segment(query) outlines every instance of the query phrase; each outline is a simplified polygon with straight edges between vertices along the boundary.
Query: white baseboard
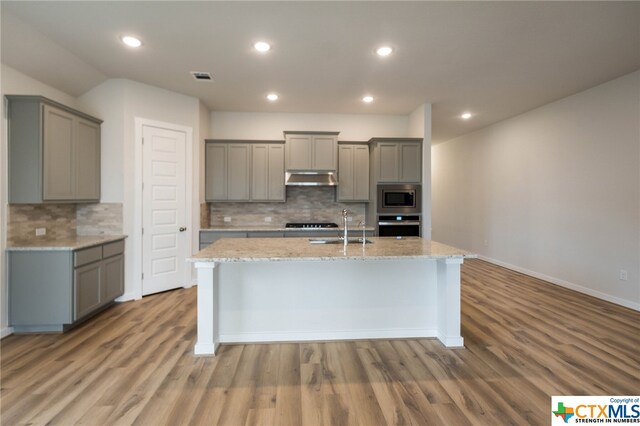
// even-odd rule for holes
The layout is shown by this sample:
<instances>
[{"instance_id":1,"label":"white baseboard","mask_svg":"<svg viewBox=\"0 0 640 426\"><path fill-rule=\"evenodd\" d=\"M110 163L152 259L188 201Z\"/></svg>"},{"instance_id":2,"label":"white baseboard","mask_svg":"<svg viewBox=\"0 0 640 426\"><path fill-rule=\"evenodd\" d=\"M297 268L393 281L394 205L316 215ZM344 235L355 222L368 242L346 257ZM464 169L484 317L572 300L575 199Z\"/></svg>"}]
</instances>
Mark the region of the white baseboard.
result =
<instances>
[{"instance_id":1,"label":"white baseboard","mask_svg":"<svg viewBox=\"0 0 640 426\"><path fill-rule=\"evenodd\" d=\"M250 343L273 342L325 341L340 340L379 339L408 338L424 338L437 337L437 330L425 329L389 329L387 330L364 330L330 331L292 332L239 333L224 333L220 334L219 341L222 343Z\"/></svg>"},{"instance_id":2,"label":"white baseboard","mask_svg":"<svg viewBox=\"0 0 640 426\"><path fill-rule=\"evenodd\" d=\"M138 300L142 298L142 297L139 293L135 292L129 292L131 293L126 293L114 300L117 302L124 302L134 300Z\"/></svg>"},{"instance_id":3,"label":"white baseboard","mask_svg":"<svg viewBox=\"0 0 640 426\"><path fill-rule=\"evenodd\" d=\"M623 306L640 312L640 303L635 302L625 299L620 298L604 293L583 286L546 275L504 262L484 256L479 255L480 259L499 266L555 284L562 287L595 297L599 299Z\"/></svg>"},{"instance_id":4,"label":"white baseboard","mask_svg":"<svg viewBox=\"0 0 640 426\"><path fill-rule=\"evenodd\" d=\"M7 327L0 330L0 339L4 338L12 334L13 334L14 331L12 327Z\"/></svg>"}]
</instances>

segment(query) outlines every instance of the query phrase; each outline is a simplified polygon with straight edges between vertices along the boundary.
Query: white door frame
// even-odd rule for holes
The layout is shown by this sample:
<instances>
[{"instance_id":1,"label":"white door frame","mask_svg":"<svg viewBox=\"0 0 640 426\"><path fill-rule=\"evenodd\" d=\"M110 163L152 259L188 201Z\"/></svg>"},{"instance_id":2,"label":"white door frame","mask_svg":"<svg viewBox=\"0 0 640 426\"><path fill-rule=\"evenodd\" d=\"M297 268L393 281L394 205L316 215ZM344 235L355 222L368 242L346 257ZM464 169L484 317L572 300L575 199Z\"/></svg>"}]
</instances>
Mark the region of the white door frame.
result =
<instances>
[{"instance_id":1,"label":"white door frame","mask_svg":"<svg viewBox=\"0 0 640 426\"><path fill-rule=\"evenodd\" d=\"M186 188L186 208L185 217L187 230L186 237L186 243L187 257L191 254L192 246L193 224L192 220L193 198L193 129L190 127L143 118L134 117L135 133L134 162L134 184L133 235L128 236L136 260L132 266L134 280L134 299L142 298L143 247L142 243L143 207L142 203L143 163L143 149L142 142L144 126L163 128L169 130L184 132L186 136L185 182ZM192 265L188 264L185 270L184 282L186 287L190 287L192 283Z\"/></svg>"}]
</instances>

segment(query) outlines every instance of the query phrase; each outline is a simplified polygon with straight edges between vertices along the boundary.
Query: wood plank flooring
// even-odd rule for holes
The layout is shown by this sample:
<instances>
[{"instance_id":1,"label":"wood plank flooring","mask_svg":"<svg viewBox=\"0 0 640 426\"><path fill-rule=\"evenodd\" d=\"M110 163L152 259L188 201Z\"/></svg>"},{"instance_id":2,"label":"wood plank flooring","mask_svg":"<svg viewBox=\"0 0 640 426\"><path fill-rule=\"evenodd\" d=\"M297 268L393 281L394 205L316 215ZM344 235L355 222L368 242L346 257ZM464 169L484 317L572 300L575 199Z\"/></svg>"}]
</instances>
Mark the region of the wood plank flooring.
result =
<instances>
[{"instance_id":1,"label":"wood plank flooring","mask_svg":"<svg viewBox=\"0 0 640 426\"><path fill-rule=\"evenodd\" d=\"M29 424L150 425L214 424L237 425L352 425L415 424L453 425L550 424L550 395L638 395L640 391L640 313L534 279L478 260L468 260L462 267L462 326L466 349L446 350L437 340L425 339L223 346L216 358L193 357L196 320L196 288L177 290L114 306L82 326L63 335L10 336L0 341L0 424L5 425Z\"/></svg>"}]
</instances>

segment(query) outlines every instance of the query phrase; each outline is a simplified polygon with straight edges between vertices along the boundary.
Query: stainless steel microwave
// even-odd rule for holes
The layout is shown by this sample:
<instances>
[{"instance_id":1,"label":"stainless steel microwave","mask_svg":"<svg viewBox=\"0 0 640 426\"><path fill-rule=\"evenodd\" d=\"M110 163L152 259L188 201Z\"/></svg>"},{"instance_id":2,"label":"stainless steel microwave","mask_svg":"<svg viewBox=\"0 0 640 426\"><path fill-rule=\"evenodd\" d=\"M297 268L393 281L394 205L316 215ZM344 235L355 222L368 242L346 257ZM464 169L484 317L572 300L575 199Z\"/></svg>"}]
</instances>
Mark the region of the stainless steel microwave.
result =
<instances>
[{"instance_id":1,"label":"stainless steel microwave","mask_svg":"<svg viewBox=\"0 0 640 426\"><path fill-rule=\"evenodd\" d=\"M390 213L417 214L421 212L421 185L409 184L379 184L377 187L377 213L380 214Z\"/></svg>"}]
</instances>

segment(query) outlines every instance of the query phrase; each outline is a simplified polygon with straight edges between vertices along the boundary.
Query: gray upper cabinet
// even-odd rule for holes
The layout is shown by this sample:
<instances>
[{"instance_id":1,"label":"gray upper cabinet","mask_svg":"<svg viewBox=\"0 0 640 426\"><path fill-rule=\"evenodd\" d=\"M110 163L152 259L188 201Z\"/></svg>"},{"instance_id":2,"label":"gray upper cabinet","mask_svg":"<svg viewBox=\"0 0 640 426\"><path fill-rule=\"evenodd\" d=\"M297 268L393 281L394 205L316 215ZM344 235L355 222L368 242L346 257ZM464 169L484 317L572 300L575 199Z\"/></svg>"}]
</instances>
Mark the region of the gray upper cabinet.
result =
<instances>
[{"instance_id":1,"label":"gray upper cabinet","mask_svg":"<svg viewBox=\"0 0 640 426\"><path fill-rule=\"evenodd\" d=\"M207 201L227 200L227 144L205 144L205 197Z\"/></svg>"},{"instance_id":2,"label":"gray upper cabinet","mask_svg":"<svg viewBox=\"0 0 640 426\"><path fill-rule=\"evenodd\" d=\"M85 202L100 201L100 120L39 96L20 96L8 95L9 153L9 203Z\"/></svg>"},{"instance_id":3,"label":"gray upper cabinet","mask_svg":"<svg viewBox=\"0 0 640 426\"><path fill-rule=\"evenodd\" d=\"M252 176L251 185L251 201L285 201L284 172L284 144L252 144L252 165L251 172Z\"/></svg>"},{"instance_id":4,"label":"gray upper cabinet","mask_svg":"<svg viewBox=\"0 0 640 426\"><path fill-rule=\"evenodd\" d=\"M421 165L422 159L422 139L416 138L375 138L370 140L372 149L372 162L374 169L372 174L375 182L392 183L420 183L422 179L421 175L422 171Z\"/></svg>"},{"instance_id":5,"label":"gray upper cabinet","mask_svg":"<svg viewBox=\"0 0 640 426\"><path fill-rule=\"evenodd\" d=\"M75 180L75 188L76 198L82 200L100 200L100 125L91 121L79 118L76 129L79 143L75 144L75 159L74 157L76 175Z\"/></svg>"},{"instance_id":6,"label":"gray upper cabinet","mask_svg":"<svg viewBox=\"0 0 640 426\"><path fill-rule=\"evenodd\" d=\"M207 144L205 150L205 160L206 164L205 179L205 192L207 201L248 201L250 198L249 182L250 166L250 146L243 144Z\"/></svg>"},{"instance_id":7,"label":"gray upper cabinet","mask_svg":"<svg viewBox=\"0 0 640 426\"><path fill-rule=\"evenodd\" d=\"M229 144L227 156L227 173L228 201L246 201L250 200L250 168L251 146L246 144Z\"/></svg>"},{"instance_id":8,"label":"gray upper cabinet","mask_svg":"<svg viewBox=\"0 0 640 426\"><path fill-rule=\"evenodd\" d=\"M337 140L337 136L339 132L307 132L285 131L286 159L286 170L311 171L328 171L337 170L337 159L338 155Z\"/></svg>"},{"instance_id":9,"label":"gray upper cabinet","mask_svg":"<svg viewBox=\"0 0 640 426\"><path fill-rule=\"evenodd\" d=\"M362 144L339 144L338 167L338 175L339 179L338 192L338 201L352 201L365 202L369 201L369 146Z\"/></svg>"},{"instance_id":10,"label":"gray upper cabinet","mask_svg":"<svg viewBox=\"0 0 640 426\"><path fill-rule=\"evenodd\" d=\"M248 141L208 140L205 147L205 195L206 201L234 201L238 202L259 201L285 201L284 174L284 144L279 141Z\"/></svg>"}]
</instances>

